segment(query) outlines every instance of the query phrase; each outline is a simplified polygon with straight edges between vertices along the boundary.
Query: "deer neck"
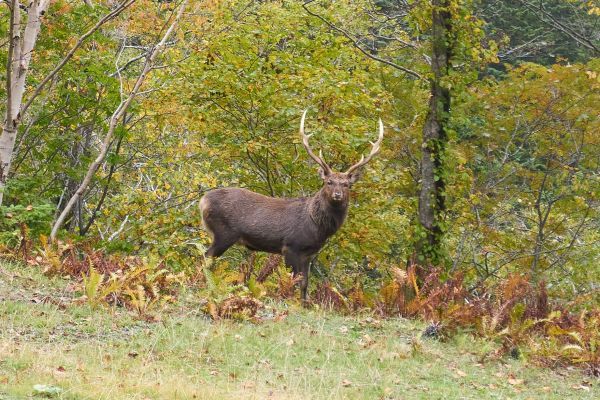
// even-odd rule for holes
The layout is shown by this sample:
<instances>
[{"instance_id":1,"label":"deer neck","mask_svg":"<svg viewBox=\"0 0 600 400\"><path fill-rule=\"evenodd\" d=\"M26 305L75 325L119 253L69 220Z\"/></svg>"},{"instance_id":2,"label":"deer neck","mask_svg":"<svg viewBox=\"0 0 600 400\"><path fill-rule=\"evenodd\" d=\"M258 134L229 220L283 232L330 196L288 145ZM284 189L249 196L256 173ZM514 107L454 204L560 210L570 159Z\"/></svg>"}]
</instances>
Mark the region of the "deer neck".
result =
<instances>
[{"instance_id":1,"label":"deer neck","mask_svg":"<svg viewBox=\"0 0 600 400\"><path fill-rule=\"evenodd\" d=\"M322 189L312 198L309 204L309 213L312 220L317 226L322 234L327 237L332 235L342 226L347 214L348 203L344 202L339 204L333 204L328 201Z\"/></svg>"}]
</instances>

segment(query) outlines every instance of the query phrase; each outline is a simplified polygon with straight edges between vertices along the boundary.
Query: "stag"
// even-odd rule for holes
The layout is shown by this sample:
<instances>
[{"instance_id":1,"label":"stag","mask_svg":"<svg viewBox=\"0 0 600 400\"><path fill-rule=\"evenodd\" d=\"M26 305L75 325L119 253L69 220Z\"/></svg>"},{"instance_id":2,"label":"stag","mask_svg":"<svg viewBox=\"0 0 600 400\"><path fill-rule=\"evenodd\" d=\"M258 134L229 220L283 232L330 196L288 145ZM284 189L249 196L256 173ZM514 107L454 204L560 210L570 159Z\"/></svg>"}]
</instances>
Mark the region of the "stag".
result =
<instances>
[{"instance_id":1,"label":"stag","mask_svg":"<svg viewBox=\"0 0 600 400\"><path fill-rule=\"evenodd\" d=\"M322 153L315 155L309 144L309 139L313 134L305 135L304 126L307 111L303 112L300 124L300 133L303 144L309 156L320 166L319 171L324 186L312 197L292 198L273 198L241 188L222 188L209 191L201 198L200 205L204 226L214 240L204 256L218 258L230 247L237 243L243 245L251 250L282 254L286 265L291 267L294 276L301 275L300 284L302 300L306 302L310 262L327 241L342 225L347 215L349 200L349 188L359 179L361 168L366 164L379 152L384 133L383 123L379 118L379 135L376 142L371 142L372 148L369 155L350 167L346 172L334 172L323 158Z\"/></svg>"}]
</instances>

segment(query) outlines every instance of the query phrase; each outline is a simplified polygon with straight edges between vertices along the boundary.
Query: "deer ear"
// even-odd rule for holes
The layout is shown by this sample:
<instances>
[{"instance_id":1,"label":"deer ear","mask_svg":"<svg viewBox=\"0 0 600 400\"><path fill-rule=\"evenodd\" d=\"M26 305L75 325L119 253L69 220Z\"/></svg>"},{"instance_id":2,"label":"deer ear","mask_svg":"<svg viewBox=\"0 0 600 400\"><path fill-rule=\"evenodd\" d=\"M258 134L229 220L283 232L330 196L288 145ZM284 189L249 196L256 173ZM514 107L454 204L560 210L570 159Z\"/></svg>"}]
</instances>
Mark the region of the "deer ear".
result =
<instances>
[{"instance_id":1,"label":"deer ear","mask_svg":"<svg viewBox=\"0 0 600 400\"><path fill-rule=\"evenodd\" d=\"M348 175L349 182L351 185L353 184L361 178L362 172L360 169L357 170Z\"/></svg>"},{"instance_id":2,"label":"deer ear","mask_svg":"<svg viewBox=\"0 0 600 400\"><path fill-rule=\"evenodd\" d=\"M320 175L321 179L323 179L327 178L329 175L328 173L321 168L319 168L318 173L319 171L319 177Z\"/></svg>"}]
</instances>

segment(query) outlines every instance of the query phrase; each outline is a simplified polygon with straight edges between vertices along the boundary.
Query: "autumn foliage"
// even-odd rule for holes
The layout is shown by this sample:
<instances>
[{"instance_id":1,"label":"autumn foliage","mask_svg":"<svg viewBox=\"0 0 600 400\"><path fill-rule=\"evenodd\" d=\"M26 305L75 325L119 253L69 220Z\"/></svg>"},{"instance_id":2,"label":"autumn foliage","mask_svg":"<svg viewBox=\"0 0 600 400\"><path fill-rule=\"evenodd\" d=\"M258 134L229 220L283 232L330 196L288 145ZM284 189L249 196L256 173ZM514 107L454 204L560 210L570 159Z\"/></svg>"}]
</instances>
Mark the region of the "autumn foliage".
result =
<instances>
[{"instance_id":1,"label":"autumn foliage","mask_svg":"<svg viewBox=\"0 0 600 400\"><path fill-rule=\"evenodd\" d=\"M0 203L0 253L53 276L69 277L77 288L77 302L96 307L123 307L139 318L155 322L165 307L176 300L184 287L203 301L198 311L216 320L259 321L268 304L296 304L298 276L294 276L279 255L251 254L235 246L213 264L203 258L210 236L203 230L198 204L202 195L215 187L244 187L274 197L299 197L315 193L321 183L317 169L303 151L297 125L304 108L314 115L312 144L341 170L368 151L374 121L381 117L386 131L380 154L364 168L362 180L354 186L347 221L312 261L311 306L334 312L420 319L430 324L425 336L446 339L459 332L485 337L497 345L489 357L524 357L549 366L577 365L597 375L599 366L600 198L600 65L596 35L590 38L593 50L548 26L541 33L535 16L513 2L447 0L455 31L450 72L441 83L453 93L442 143L424 141L422 135L430 102L432 2L413 1L189 1L188 8L133 102L103 146L107 125L143 69L144 62L173 18L179 2L140 0L86 39L59 72L33 97L37 85L54 69L82 34L115 6L114 1L75 2L51 1L29 63L22 101L35 100L19 118L16 135ZM432 182L443 182L443 208L437 223L441 236L434 266L415 255L415 248L427 238L418 221L424 147L444 146ZM600 12L591 2L541 1L555 20L576 16L566 27L594 29ZM0 8L0 65L8 65L10 1ZM52 245L46 238L69 198L78 198ZM102 147L107 149L85 191L76 192ZM1 115L11 91L0 84Z\"/></svg>"}]
</instances>

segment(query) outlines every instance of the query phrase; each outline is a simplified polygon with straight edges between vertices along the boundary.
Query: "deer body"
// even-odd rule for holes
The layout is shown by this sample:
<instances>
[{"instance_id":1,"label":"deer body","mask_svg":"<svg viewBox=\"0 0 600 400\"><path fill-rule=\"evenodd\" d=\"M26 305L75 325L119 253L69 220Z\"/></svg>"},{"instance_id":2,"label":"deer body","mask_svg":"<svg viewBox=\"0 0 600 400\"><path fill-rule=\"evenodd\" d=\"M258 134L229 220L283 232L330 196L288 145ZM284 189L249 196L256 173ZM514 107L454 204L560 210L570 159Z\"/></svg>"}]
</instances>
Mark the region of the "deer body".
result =
<instances>
[{"instance_id":1,"label":"deer body","mask_svg":"<svg viewBox=\"0 0 600 400\"><path fill-rule=\"evenodd\" d=\"M290 199L268 197L242 188L226 188L209 191L202 199L201 206L204 224L213 237L213 246L208 250L207 255L217 257L234 243L241 244L252 250L283 254L285 249L290 249L305 252L309 255L315 255L328 238L336 232L342 224L347 214L347 204L339 205L323 204L321 192L312 197Z\"/></svg>"},{"instance_id":2,"label":"deer body","mask_svg":"<svg viewBox=\"0 0 600 400\"><path fill-rule=\"evenodd\" d=\"M320 175L324 182L323 187L313 197L293 198L275 198L266 196L241 188L226 188L211 190L204 195L200 202L204 226L213 237L213 241L206 253L206 257L218 257L234 244L242 244L251 250L282 254L287 265L291 267L294 275L303 275L300 284L303 300L306 300L310 262L327 241L342 225L346 217L349 203L349 188L359 177L359 168L366 164L379 149L379 144L383 137L383 126L380 120L380 133L379 140L373 144L373 150L367 159L362 159L345 173L333 172L323 159L314 155L307 142L310 136L304 135L304 124L305 112L302 118L300 130L307 153L321 166Z\"/></svg>"}]
</instances>

